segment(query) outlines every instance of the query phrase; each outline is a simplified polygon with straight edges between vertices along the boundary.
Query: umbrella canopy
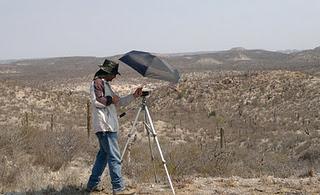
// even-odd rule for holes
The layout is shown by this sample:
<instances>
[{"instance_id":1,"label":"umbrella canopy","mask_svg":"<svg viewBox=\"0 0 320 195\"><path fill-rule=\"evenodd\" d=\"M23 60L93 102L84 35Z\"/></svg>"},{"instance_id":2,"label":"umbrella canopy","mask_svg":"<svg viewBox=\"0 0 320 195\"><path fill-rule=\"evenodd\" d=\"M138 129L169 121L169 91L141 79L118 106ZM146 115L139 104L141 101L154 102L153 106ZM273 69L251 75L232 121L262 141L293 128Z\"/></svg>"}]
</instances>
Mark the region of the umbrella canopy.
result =
<instances>
[{"instance_id":1,"label":"umbrella canopy","mask_svg":"<svg viewBox=\"0 0 320 195\"><path fill-rule=\"evenodd\" d=\"M166 62L158 57L147 52L139 51L132 51L128 53L127 53L120 58L119 60L131 67L145 77L162 80L168 81L174 83L178 83L178 82L180 78L179 72Z\"/></svg>"}]
</instances>

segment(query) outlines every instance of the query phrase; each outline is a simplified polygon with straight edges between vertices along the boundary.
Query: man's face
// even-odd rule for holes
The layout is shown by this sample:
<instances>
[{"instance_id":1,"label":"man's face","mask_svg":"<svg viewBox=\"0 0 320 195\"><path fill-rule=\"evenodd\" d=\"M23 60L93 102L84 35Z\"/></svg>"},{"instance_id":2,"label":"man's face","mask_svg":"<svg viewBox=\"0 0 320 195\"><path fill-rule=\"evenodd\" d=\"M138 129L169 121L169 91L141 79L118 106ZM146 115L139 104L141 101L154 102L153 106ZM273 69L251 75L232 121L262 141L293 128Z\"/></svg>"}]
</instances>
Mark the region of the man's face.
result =
<instances>
[{"instance_id":1,"label":"man's face","mask_svg":"<svg viewBox=\"0 0 320 195\"><path fill-rule=\"evenodd\" d=\"M116 79L116 75L108 75L110 76L106 76L103 78L107 81L112 81L115 77Z\"/></svg>"}]
</instances>

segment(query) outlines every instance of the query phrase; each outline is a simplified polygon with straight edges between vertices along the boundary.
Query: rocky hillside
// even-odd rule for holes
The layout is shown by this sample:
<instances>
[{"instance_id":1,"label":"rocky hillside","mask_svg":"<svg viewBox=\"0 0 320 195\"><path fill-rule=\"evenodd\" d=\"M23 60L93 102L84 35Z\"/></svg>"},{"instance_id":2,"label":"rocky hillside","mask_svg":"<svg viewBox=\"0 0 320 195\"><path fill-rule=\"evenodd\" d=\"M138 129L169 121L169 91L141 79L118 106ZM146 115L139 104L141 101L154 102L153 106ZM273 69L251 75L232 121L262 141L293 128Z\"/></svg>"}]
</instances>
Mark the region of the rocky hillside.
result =
<instances>
[{"instance_id":1,"label":"rocky hillside","mask_svg":"<svg viewBox=\"0 0 320 195\"><path fill-rule=\"evenodd\" d=\"M314 73L319 72L320 63L319 59L320 53L319 48L295 52L291 52L287 53L281 52L261 50L248 50L244 48L234 48L225 51L170 54L157 54L167 61L182 72L190 72L226 70L248 71L253 70L296 70ZM97 64L102 63L104 58L92 57L64 57L62 58L33 59L1 61L0 65L0 79L12 79L25 81L29 82L32 81L38 84L43 80L60 80L65 81L68 77L77 81L90 80L97 69ZM137 76L134 70L121 63L120 70L126 77ZM110 57L116 60L122 56L120 55Z\"/></svg>"},{"instance_id":2,"label":"rocky hillside","mask_svg":"<svg viewBox=\"0 0 320 195\"><path fill-rule=\"evenodd\" d=\"M196 54L189 54L183 55L181 54L177 56L171 56L167 58L170 63L183 68L182 70L188 69L190 71L198 71L202 69L211 70L240 70L244 71L251 70L274 70L278 69L295 70L300 70L312 72L316 72L319 71L319 48L297 52L291 53L276 52L272 51L260 50L249 50L242 48L234 48L229 50L216 52Z\"/></svg>"},{"instance_id":3,"label":"rocky hillside","mask_svg":"<svg viewBox=\"0 0 320 195\"><path fill-rule=\"evenodd\" d=\"M309 169L319 169L318 161L320 154L317 149L319 145L320 127L320 114L318 109L320 101L319 89L320 83L320 78L299 72L280 71L252 72L250 74L241 72L224 72L218 75L216 72L192 73L184 75L181 82L178 86L178 91L174 91L164 87L154 91L148 101L155 119L156 126L159 130L159 134L174 143L196 143L203 147L214 147L213 151L222 146L232 153L233 157L230 163L229 172L224 172L224 175L238 175L251 177L259 172L268 172L280 177L304 174ZM251 169L244 173L237 168L244 166ZM143 131L138 138L143 136ZM134 113L130 115L133 119Z\"/></svg>"}]
</instances>

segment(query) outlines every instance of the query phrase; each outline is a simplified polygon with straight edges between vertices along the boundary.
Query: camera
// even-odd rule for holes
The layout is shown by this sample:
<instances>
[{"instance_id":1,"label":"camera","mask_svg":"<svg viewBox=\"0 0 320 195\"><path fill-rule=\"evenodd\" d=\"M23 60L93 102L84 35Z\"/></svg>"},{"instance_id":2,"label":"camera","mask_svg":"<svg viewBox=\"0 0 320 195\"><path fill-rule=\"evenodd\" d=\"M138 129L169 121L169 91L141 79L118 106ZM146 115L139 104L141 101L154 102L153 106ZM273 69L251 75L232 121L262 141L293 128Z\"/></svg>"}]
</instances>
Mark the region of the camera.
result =
<instances>
[{"instance_id":1,"label":"camera","mask_svg":"<svg viewBox=\"0 0 320 195\"><path fill-rule=\"evenodd\" d=\"M150 95L150 91L142 91L142 95L140 96L145 97L149 95Z\"/></svg>"}]
</instances>

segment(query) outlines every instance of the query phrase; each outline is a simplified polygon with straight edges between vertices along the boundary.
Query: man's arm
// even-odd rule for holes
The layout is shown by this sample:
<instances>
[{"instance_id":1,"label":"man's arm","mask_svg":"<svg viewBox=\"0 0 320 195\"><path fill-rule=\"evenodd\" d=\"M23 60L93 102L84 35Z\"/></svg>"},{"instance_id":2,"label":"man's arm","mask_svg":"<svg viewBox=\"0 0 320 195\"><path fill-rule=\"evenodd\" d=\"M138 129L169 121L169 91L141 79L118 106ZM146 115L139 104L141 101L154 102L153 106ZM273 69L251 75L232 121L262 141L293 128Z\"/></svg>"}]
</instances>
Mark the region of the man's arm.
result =
<instances>
[{"instance_id":1,"label":"man's arm","mask_svg":"<svg viewBox=\"0 0 320 195\"><path fill-rule=\"evenodd\" d=\"M125 96L120 98L119 105L122 106L126 106L130 104L135 98L132 94Z\"/></svg>"},{"instance_id":2,"label":"man's arm","mask_svg":"<svg viewBox=\"0 0 320 195\"><path fill-rule=\"evenodd\" d=\"M142 94L142 87L138 87L140 88L137 88L135 92L132 94L120 98L120 103L119 101L120 106L126 106L131 103L134 99L140 97Z\"/></svg>"},{"instance_id":3,"label":"man's arm","mask_svg":"<svg viewBox=\"0 0 320 195\"><path fill-rule=\"evenodd\" d=\"M96 99L98 102L106 106L108 106L113 103L112 98L111 96L105 96L104 84L103 80L98 78L94 80L94 91Z\"/></svg>"}]
</instances>

